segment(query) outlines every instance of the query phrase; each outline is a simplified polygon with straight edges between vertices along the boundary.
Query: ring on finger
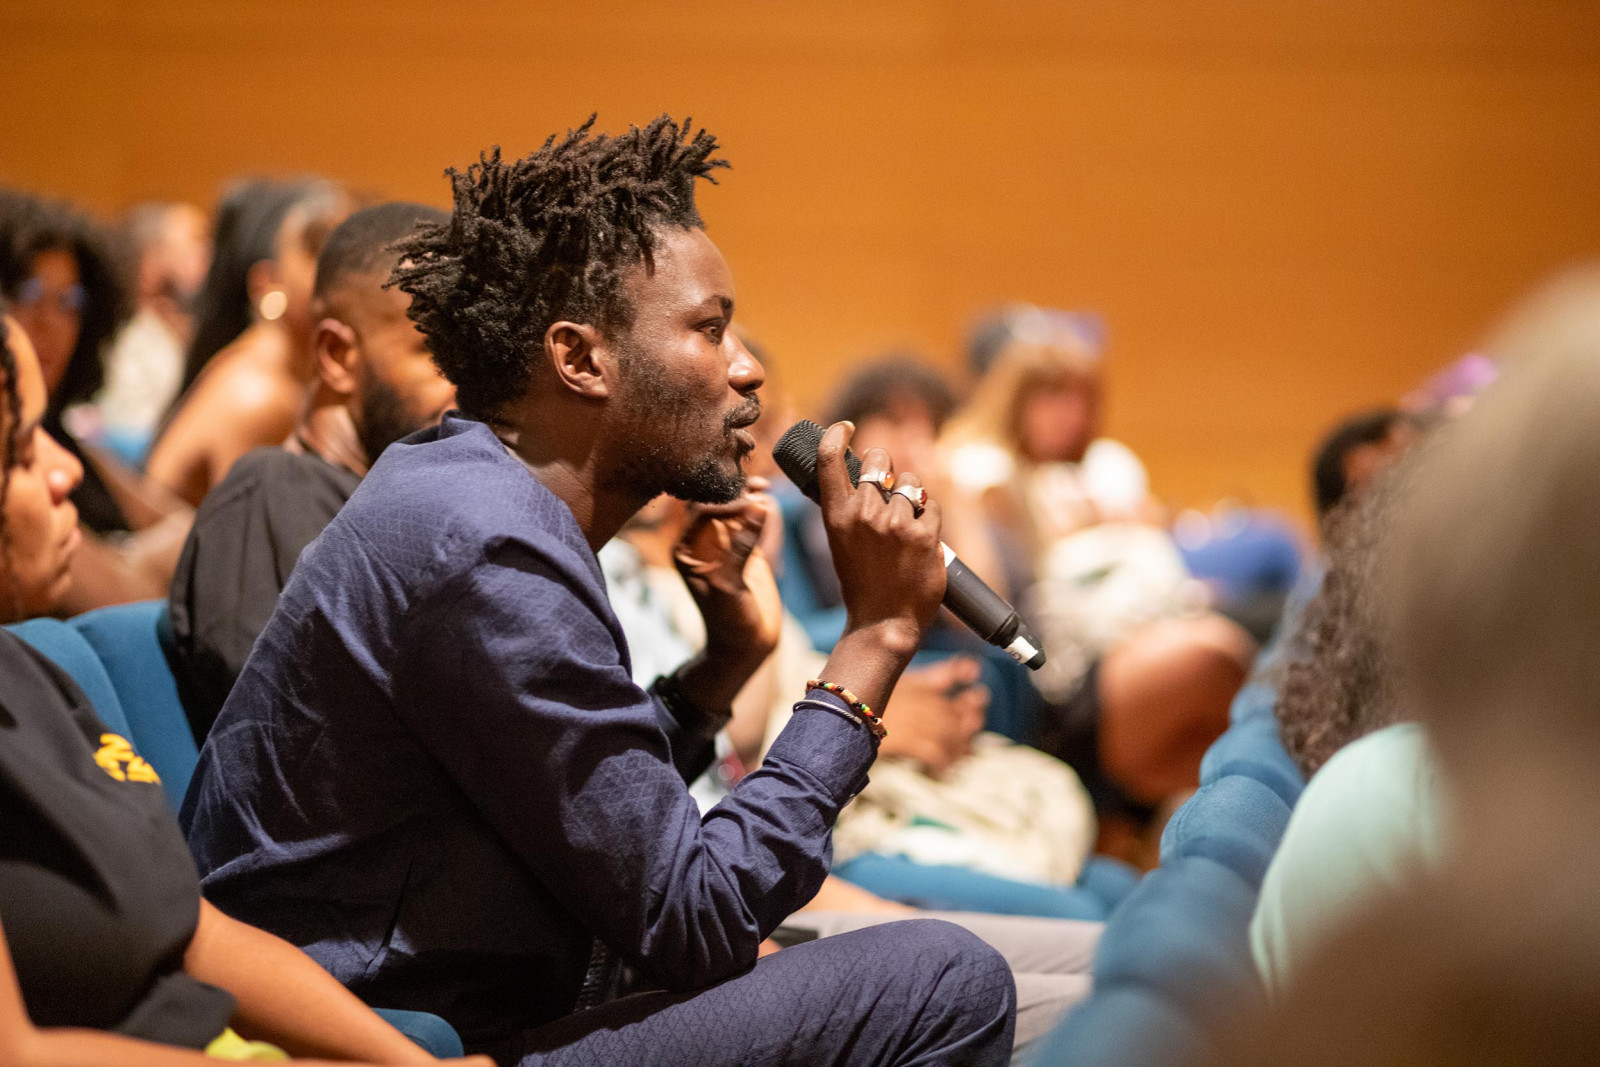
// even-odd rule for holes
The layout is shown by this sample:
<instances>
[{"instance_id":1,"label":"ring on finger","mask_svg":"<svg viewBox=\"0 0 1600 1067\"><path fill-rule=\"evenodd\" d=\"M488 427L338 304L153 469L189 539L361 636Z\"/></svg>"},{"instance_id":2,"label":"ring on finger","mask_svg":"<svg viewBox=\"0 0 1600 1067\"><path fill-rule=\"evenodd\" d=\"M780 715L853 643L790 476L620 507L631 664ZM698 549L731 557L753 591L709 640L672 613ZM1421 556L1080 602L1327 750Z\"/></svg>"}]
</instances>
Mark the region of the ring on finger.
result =
<instances>
[{"instance_id":1,"label":"ring on finger","mask_svg":"<svg viewBox=\"0 0 1600 1067\"><path fill-rule=\"evenodd\" d=\"M926 508L928 497L925 487L903 484L892 488L891 495L903 496L912 505L914 517L920 517Z\"/></svg>"},{"instance_id":2,"label":"ring on finger","mask_svg":"<svg viewBox=\"0 0 1600 1067\"><path fill-rule=\"evenodd\" d=\"M859 479L859 483L870 484L876 487L886 500L894 488L894 476L892 472L887 472L880 474L863 475Z\"/></svg>"}]
</instances>

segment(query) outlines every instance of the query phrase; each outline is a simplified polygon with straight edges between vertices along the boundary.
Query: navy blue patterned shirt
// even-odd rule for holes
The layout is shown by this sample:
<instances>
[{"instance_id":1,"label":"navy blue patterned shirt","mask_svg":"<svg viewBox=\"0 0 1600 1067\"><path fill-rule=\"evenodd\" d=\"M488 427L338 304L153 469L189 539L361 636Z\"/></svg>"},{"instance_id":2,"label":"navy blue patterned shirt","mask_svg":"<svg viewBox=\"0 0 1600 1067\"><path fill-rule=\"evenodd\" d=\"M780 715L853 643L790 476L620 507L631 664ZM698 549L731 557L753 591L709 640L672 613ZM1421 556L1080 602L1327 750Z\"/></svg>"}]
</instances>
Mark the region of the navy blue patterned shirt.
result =
<instances>
[{"instance_id":1,"label":"navy blue patterned shirt","mask_svg":"<svg viewBox=\"0 0 1600 1067\"><path fill-rule=\"evenodd\" d=\"M374 1006L432 1011L454 1024L472 1049L571 1012L596 939L663 988L694 989L728 977L753 963L759 941L817 891L830 859L830 830L842 805L862 787L875 749L850 713L803 705L757 770L702 819L684 782L710 759L709 738L679 723L630 678L629 654L594 555L569 511L482 423L455 416L388 449L339 515L304 552L205 745L181 816L209 898L227 913L292 940Z\"/></svg>"}]
</instances>

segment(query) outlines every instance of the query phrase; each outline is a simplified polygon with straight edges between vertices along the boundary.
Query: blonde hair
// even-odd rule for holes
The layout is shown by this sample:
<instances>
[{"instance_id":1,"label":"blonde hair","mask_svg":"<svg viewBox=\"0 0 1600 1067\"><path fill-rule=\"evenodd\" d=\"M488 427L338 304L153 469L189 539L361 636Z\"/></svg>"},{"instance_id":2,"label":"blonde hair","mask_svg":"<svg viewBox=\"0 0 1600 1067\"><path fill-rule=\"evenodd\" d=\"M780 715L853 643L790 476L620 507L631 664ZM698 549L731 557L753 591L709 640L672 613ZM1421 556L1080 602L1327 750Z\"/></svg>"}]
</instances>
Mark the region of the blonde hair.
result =
<instances>
[{"instance_id":1,"label":"blonde hair","mask_svg":"<svg viewBox=\"0 0 1600 1067\"><path fill-rule=\"evenodd\" d=\"M1600 753L1600 268L1566 274L1526 302L1506 321L1489 350L1506 361L1506 373L1457 424L1445 427L1421 460L1413 492L1386 546L1384 570L1390 589L1389 617L1397 653L1406 663L1405 686L1446 761L1456 766L1478 754L1523 752L1550 759L1590 761Z\"/></svg>"},{"instance_id":2,"label":"blonde hair","mask_svg":"<svg viewBox=\"0 0 1600 1067\"><path fill-rule=\"evenodd\" d=\"M978 385L965 408L951 419L943 441L949 448L979 442L997 444L1020 457L1020 416L1023 404L1031 393L1042 387L1097 379L1100 369L1100 353L1085 340L1064 333L1048 342L1015 339L1002 349Z\"/></svg>"}]
</instances>

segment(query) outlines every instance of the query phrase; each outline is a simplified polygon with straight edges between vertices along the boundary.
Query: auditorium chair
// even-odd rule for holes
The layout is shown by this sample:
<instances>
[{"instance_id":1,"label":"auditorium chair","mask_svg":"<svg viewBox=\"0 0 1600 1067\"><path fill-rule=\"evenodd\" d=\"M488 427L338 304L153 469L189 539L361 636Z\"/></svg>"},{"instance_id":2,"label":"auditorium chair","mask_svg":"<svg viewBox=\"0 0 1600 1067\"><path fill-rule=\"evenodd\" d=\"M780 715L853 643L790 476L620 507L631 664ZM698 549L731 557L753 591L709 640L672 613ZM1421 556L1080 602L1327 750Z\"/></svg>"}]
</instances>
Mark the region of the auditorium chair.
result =
<instances>
[{"instance_id":1,"label":"auditorium chair","mask_svg":"<svg viewBox=\"0 0 1600 1067\"><path fill-rule=\"evenodd\" d=\"M153 768L161 779L170 806L178 811L198 760L198 751L176 689L167 649L170 645L165 602L151 601L97 609L69 620L35 619L7 627L70 675L90 700L100 718L110 730L124 737ZM427 1051L440 1058L462 1056L462 1044L455 1030L442 1018L423 1012L376 1009L385 1019Z\"/></svg>"},{"instance_id":2,"label":"auditorium chair","mask_svg":"<svg viewBox=\"0 0 1600 1067\"><path fill-rule=\"evenodd\" d=\"M1160 867L1146 876L1110 918L1095 956L1092 995L1073 1010L1032 1062L1038 1065L1187 1065L1201 1063L1225 1021L1264 996L1249 949L1248 928L1264 875L1305 781L1280 743L1273 709L1275 690L1256 681L1239 692L1232 707L1230 728L1210 747L1201 766L1201 787L1170 821L1162 837Z\"/></svg>"}]
</instances>

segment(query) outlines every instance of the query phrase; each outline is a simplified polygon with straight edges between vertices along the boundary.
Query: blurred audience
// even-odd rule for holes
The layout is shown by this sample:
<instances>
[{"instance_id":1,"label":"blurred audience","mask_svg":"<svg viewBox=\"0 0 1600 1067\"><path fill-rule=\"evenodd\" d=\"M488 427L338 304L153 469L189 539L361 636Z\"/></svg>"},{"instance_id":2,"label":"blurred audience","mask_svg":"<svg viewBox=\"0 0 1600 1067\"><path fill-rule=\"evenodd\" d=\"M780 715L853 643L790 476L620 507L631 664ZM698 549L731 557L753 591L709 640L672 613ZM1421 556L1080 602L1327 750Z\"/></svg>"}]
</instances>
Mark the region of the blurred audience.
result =
<instances>
[{"instance_id":1,"label":"blurred audience","mask_svg":"<svg viewBox=\"0 0 1600 1067\"><path fill-rule=\"evenodd\" d=\"M130 311L129 295L105 236L93 222L67 205L7 192L0 199L0 287L12 304L15 318L38 352L48 397L45 429L84 463L83 448L62 424L65 410L92 399L104 382L103 353ZM81 519L94 533L125 532L133 528L111 489L88 463L84 483L73 495Z\"/></svg>"},{"instance_id":2,"label":"blurred audience","mask_svg":"<svg viewBox=\"0 0 1600 1067\"><path fill-rule=\"evenodd\" d=\"M1280 1006L1265 1020L1248 1020L1215 1060L1220 1063L1391 1064L1575 1064L1592 1062L1598 1036L1593 1001L1600 984L1593 900L1600 889L1600 852L1593 843L1591 816L1600 812L1593 767L1600 754L1600 661L1592 652L1599 640L1600 558L1592 532L1600 515L1600 272L1592 269L1561 278L1518 309L1488 348L1504 367L1504 377L1427 451L1384 553L1385 612L1403 681L1402 698L1426 728L1448 800L1451 832L1440 868L1350 926L1296 973Z\"/></svg>"},{"instance_id":3,"label":"blurred audience","mask_svg":"<svg viewBox=\"0 0 1600 1067\"><path fill-rule=\"evenodd\" d=\"M212 247L208 220L200 209L187 203L146 203L130 210L122 225L123 252L135 300L135 315L116 337L107 358L105 384L95 401L103 422L105 444L130 466L141 466L158 423L176 397L182 381L186 350L194 334L194 306L209 265Z\"/></svg>"},{"instance_id":4,"label":"blurred audience","mask_svg":"<svg viewBox=\"0 0 1600 1067\"><path fill-rule=\"evenodd\" d=\"M311 297L317 257L329 233L353 209L349 196L333 183L309 179L293 182L250 181L228 193L217 215L213 257L197 302L194 338L189 347L180 394L149 454L149 477L195 506L240 456L254 448L280 444L293 429L315 370L311 355Z\"/></svg>"},{"instance_id":5,"label":"blurred audience","mask_svg":"<svg viewBox=\"0 0 1600 1067\"><path fill-rule=\"evenodd\" d=\"M957 626L931 632L925 647L932 654L967 651L980 657L991 696L989 728L1062 759L1074 769L1095 802L1099 852L1148 865L1159 809L1197 784L1200 756L1225 725L1227 708L1255 651L1252 641L1238 626L1212 613L1167 614L1170 601L1151 611L1142 597L1148 570L1136 557L1119 573L1104 557L1096 569L1107 597L1097 600L1095 582L1062 578L1056 615L1047 611L1033 578L1032 531L1020 539L1006 523L1017 516L1011 486L959 474L962 456L995 462L1008 477L1032 465L991 437L975 437L976 415L946 431L942 417L952 411L949 389L929 367L896 359L867 366L841 385L828 416L853 418L861 445L926 456L929 483L948 495L946 539L974 569L1004 588L1006 571L1022 586L1025 613L1045 633L1084 632L1070 622L1052 630L1052 619L1082 620L1106 637L1093 655L1074 640L1055 642L1043 683ZM980 386L972 409L1023 410L1037 369L1047 398L1033 416L1039 454L1083 456L1097 424L1098 379L1082 341L1012 349L997 357L991 382ZM818 649L827 649L843 624L836 593L826 583L827 556L814 505L793 492L783 494L787 549L779 583ZM1166 589L1181 600L1191 585L1167 532L1132 522L1119 524L1134 545L1153 545ZM1146 494L1141 466L1124 500L1133 511L1158 512ZM1131 590L1139 625L1123 625L1132 617L1121 609ZM1078 512L1082 521L1097 523L1103 512L1096 505ZM1078 477L1073 463L1061 463L1059 472L1067 482ZM1034 486L1057 503L1056 490ZM1062 405L1061 391L1076 397ZM1117 445L1107 456L1124 455Z\"/></svg>"},{"instance_id":6,"label":"blurred audience","mask_svg":"<svg viewBox=\"0 0 1600 1067\"><path fill-rule=\"evenodd\" d=\"M389 247L422 224L443 222L445 213L418 204L390 203L355 213L333 230L318 259L312 304L315 326L311 344L317 372L299 422L285 445L251 451L238 461L200 507L180 559L168 599L180 690L197 741L203 741L270 615L300 553L334 517L388 444L437 421L454 402L454 390L434 366L424 338L407 316L408 296L384 286L399 257Z\"/></svg>"},{"instance_id":7,"label":"blurred audience","mask_svg":"<svg viewBox=\"0 0 1600 1067\"><path fill-rule=\"evenodd\" d=\"M18 326L37 344L49 400L43 424L47 433L78 460L84 473L72 496L86 531L83 547L72 556L74 582L59 608L68 614L115 603L163 595L191 516L188 505L130 470L90 438L98 427L95 418L75 419L103 382L102 352L127 313L127 293L102 233L87 217L68 206L17 193L0 194L0 290L16 302Z\"/></svg>"}]
</instances>

